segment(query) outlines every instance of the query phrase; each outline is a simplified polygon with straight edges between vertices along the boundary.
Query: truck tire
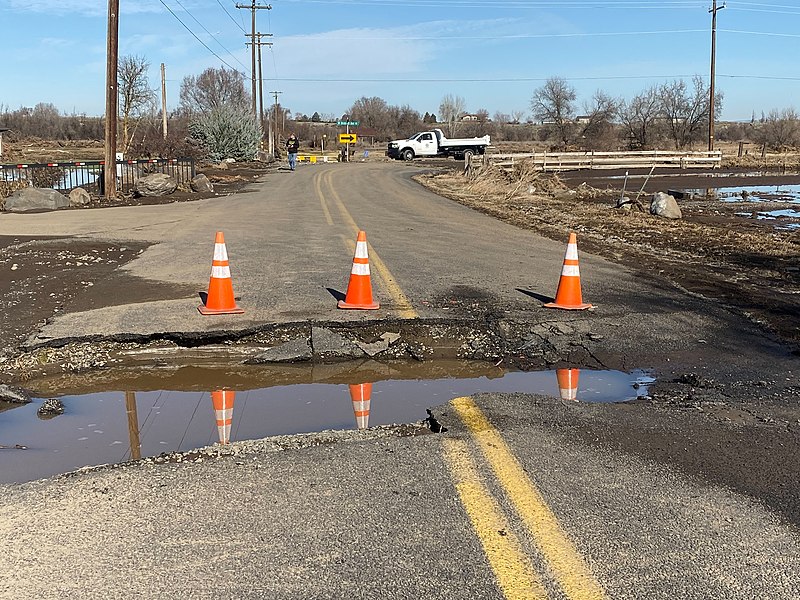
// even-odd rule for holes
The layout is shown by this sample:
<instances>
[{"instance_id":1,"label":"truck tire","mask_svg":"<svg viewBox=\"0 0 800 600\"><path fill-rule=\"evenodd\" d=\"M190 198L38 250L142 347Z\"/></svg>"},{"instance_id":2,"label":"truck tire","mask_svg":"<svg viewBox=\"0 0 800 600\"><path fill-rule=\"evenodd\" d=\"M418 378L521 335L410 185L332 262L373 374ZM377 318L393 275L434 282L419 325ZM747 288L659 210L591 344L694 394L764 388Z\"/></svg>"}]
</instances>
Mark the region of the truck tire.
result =
<instances>
[{"instance_id":1,"label":"truck tire","mask_svg":"<svg viewBox=\"0 0 800 600\"><path fill-rule=\"evenodd\" d=\"M463 154L463 159L466 161L470 161L474 155L474 151L472 150L465 150Z\"/></svg>"},{"instance_id":2,"label":"truck tire","mask_svg":"<svg viewBox=\"0 0 800 600\"><path fill-rule=\"evenodd\" d=\"M410 161L414 159L415 155L413 150L409 148L407 148L402 151L400 155L402 159L406 161Z\"/></svg>"}]
</instances>

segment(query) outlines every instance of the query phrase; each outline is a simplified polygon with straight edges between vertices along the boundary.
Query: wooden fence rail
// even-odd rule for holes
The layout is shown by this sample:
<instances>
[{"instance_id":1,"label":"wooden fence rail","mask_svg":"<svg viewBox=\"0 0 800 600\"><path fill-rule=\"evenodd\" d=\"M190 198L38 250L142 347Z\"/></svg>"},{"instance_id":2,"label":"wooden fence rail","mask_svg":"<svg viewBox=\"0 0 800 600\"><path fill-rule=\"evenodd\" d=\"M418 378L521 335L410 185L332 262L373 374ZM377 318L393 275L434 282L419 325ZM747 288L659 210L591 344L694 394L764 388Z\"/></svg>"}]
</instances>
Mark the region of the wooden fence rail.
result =
<instances>
[{"instance_id":1,"label":"wooden fence rail","mask_svg":"<svg viewBox=\"0 0 800 600\"><path fill-rule=\"evenodd\" d=\"M510 168L519 162L524 161L544 171L558 171L588 169L610 169L656 167L689 168L720 168L722 157L722 151L684 152L656 151L632 151L630 152L579 152L492 154L486 154L485 159L491 164L504 168Z\"/></svg>"}]
</instances>

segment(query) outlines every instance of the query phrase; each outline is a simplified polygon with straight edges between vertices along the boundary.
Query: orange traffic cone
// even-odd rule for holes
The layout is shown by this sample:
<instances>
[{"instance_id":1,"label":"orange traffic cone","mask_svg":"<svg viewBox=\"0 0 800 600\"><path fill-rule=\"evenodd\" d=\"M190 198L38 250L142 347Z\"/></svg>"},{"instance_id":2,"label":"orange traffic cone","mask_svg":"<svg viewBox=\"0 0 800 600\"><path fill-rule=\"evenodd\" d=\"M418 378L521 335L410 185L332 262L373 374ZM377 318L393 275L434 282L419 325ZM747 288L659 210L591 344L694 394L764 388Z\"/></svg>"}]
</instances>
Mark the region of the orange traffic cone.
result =
<instances>
[{"instance_id":1,"label":"orange traffic cone","mask_svg":"<svg viewBox=\"0 0 800 600\"><path fill-rule=\"evenodd\" d=\"M581 310L592 308L592 305L582 302L578 256L576 234L571 232L569 238L567 249L563 263L562 272L558 286L556 297L554 302L544 304L545 307L572 310Z\"/></svg>"},{"instance_id":2,"label":"orange traffic cone","mask_svg":"<svg viewBox=\"0 0 800 600\"><path fill-rule=\"evenodd\" d=\"M371 310L380 308L380 304L373 301L366 237L365 231L359 231L358 234L349 283L345 299L338 302L338 308L347 309L364 309Z\"/></svg>"},{"instance_id":3,"label":"orange traffic cone","mask_svg":"<svg viewBox=\"0 0 800 600\"><path fill-rule=\"evenodd\" d=\"M235 396L235 391L215 391L211 393L213 407L215 412L219 443L224 445L230 443L230 434Z\"/></svg>"},{"instance_id":4,"label":"orange traffic cone","mask_svg":"<svg viewBox=\"0 0 800 600\"><path fill-rule=\"evenodd\" d=\"M562 400L569 401L577 401L577 394L579 373L579 369L558 369L556 372L560 396Z\"/></svg>"},{"instance_id":5,"label":"orange traffic cone","mask_svg":"<svg viewBox=\"0 0 800 600\"><path fill-rule=\"evenodd\" d=\"M372 383L364 383L362 384L353 384L349 385L350 392L356 423L358 429L366 429L368 425L370 410L370 402Z\"/></svg>"},{"instance_id":6,"label":"orange traffic cone","mask_svg":"<svg viewBox=\"0 0 800 600\"><path fill-rule=\"evenodd\" d=\"M241 314L245 311L238 307L235 301L226 247L222 231L216 233L214 252L212 264L212 270L205 304L198 307L199 312L204 315L231 314Z\"/></svg>"}]
</instances>

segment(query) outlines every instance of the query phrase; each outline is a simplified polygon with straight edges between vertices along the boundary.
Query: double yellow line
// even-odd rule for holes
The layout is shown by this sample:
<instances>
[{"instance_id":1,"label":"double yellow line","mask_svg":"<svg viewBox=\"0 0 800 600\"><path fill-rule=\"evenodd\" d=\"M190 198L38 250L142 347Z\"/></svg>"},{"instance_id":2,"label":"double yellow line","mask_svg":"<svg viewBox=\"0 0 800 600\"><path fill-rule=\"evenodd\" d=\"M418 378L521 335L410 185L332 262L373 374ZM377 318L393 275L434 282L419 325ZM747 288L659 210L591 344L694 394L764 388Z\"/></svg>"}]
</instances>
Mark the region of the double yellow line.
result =
<instances>
[{"instance_id":1,"label":"double yellow line","mask_svg":"<svg viewBox=\"0 0 800 600\"><path fill-rule=\"evenodd\" d=\"M565 596L571 600L600 600L605 598L605 593L547 505L544 499L502 437L485 416L471 397L455 398L451 403L498 480L508 500L534 540L547 568L549 578L556 582ZM548 598L547 590L532 565L531 560L523 553L520 541L510 528L497 503L480 479L465 442L452 438L445 441L445 454L456 481L456 487L503 593L508 600Z\"/></svg>"},{"instance_id":2,"label":"double yellow line","mask_svg":"<svg viewBox=\"0 0 800 600\"><path fill-rule=\"evenodd\" d=\"M334 221L323 190L323 183L326 187L329 194L346 224L352 229L353 234L350 238L343 237L343 241L352 253L355 248L354 239L360 228L348 210L335 188L332 182L334 171L329 169L316 175L314 180L315 190L319 198L326 221L329 225L333 225ZM418 318L418 314L390 271L373 247L368 243L370 265L383 282L383 286L391 297L394 305L400 317L409 319Z\"/></svg>"}]
</instances>

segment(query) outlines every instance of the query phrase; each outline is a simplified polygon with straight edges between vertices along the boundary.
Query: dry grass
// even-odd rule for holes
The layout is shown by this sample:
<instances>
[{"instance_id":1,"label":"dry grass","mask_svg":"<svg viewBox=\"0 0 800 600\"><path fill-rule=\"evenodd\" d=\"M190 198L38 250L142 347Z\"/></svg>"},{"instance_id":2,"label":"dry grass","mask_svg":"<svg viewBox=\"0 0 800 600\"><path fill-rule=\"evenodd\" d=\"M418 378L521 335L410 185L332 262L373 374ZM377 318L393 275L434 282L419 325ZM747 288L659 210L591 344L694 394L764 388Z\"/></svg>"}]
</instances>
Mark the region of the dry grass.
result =
<instances>
[{"instance_id":1,"label":"dry grass","mask_svg":"<svg viewBox=\"0 0 800 600\"><path fill-rule=\"evenodd\" d=\"M493 166L476 166L468 176L454 171L421 175L418 180L433 191L499 219L536 232L555 240L564 241L569 231L578 232L581 248L651 274L658 273L685 289L738 305L768 322L788 340L800 343L800 272L800 232L782 231L755 225L733 215L735 209L713 200L683 207L684 219L668 220L635 210L618 209L608 190L597 190L583 184L570 191L557 175L543 174L522 163L509 172ZM646 209L649 202L642 198Z\"/></svg>"}]
</instances>

